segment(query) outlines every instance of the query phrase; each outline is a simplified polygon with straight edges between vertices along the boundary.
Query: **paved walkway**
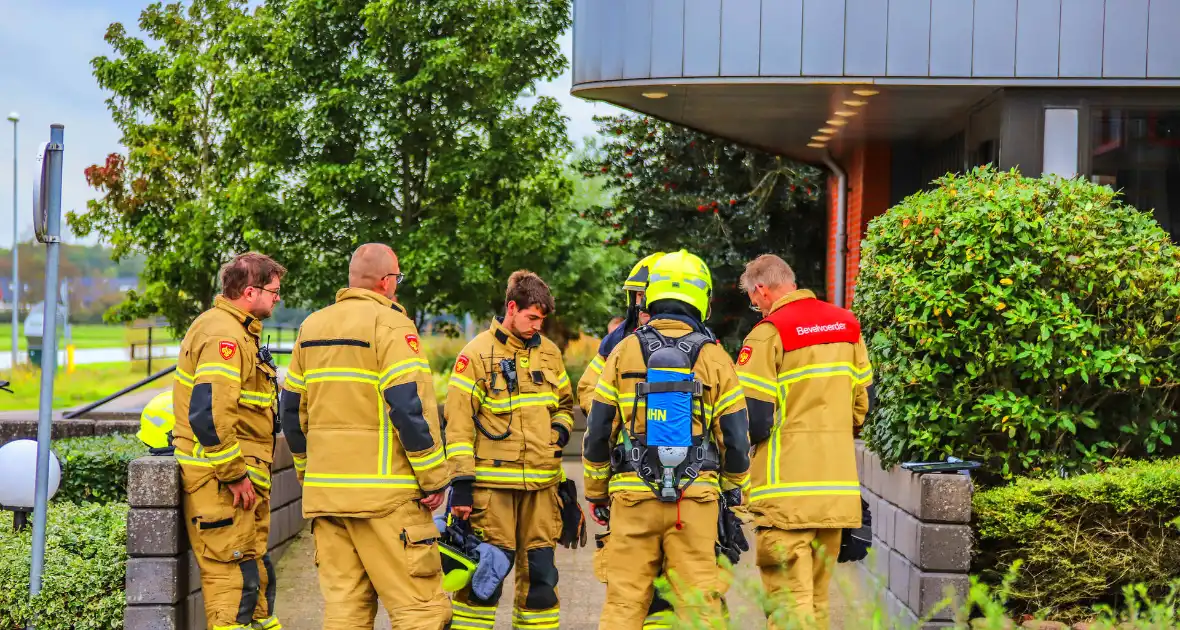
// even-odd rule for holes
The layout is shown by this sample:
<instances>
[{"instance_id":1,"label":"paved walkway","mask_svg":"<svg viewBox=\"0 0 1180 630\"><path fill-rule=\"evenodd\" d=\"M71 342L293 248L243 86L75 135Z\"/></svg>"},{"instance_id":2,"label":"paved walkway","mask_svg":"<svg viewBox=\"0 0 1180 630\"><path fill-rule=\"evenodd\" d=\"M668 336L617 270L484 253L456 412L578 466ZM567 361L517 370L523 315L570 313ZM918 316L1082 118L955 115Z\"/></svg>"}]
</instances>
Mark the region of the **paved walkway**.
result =
<instances>
[{"instance_id":1,"label":"paved walkway","mask_svg":"<svg viewBox=\"0 0 1180 630\"><path fill-rule=\"evenodd\" d=\"M323 601L319 591L313 558L314 546L309 530L305 529L281 558L277 567L279 587L276 608L286 630L319 630L322 626ZM589 535L590 545L577 550L557 549L557 563L560 574L559 590L562 598L562 630L593 630L597 628L606 587L593 576L593 534L602 531L601 527L591 522ZM758 582L753 550L743 555L737 571L737 582L726 600L731 610L731 628L765 628L764 618L750 596L752 586ZM497 618L495 630L509 630L510 624L513 578L509 576ZM833 584L832 629L843 629L846 606L840 589ZM581 482L581 461L567 460L565 464L567 475ZM850 585L854 572L842 565L838 569L836 581L846 585ZM391 627L387 615L381 609L374 628L387 629Z\"/></svg>"}]
</instances>

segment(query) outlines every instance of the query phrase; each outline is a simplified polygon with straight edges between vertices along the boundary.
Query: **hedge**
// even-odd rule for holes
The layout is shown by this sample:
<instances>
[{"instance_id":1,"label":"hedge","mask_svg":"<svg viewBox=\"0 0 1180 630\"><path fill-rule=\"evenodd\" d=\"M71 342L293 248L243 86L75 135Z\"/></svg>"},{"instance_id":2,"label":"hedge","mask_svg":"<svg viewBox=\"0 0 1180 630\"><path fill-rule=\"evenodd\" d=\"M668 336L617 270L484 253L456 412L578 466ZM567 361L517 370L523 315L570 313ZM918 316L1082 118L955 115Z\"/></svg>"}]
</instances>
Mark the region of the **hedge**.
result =
<instances>
[{"instance_id":1,"label":"hedge","mask_svg":"<svg viewBox=\"0 0 1180 630\"><path fill-rule=\"evenodd\" d=\"M55 500L83 503L92 502L102 503L127 501L128 466L131 461L147 454L147 447L133 435L116 434L103 436L69 438L54 442L53 447L60 459L63 471L63 478Z\"/></svg>"},{"instance_id":2,"label":"hedge","mask_svg":"<svg viewBox=\"0 0 1180 630\"><path fill-rule=\"evenodd\" d=\"M31 544L31 527L15 534L10 526L0 526L0 628L6 630L26 627L35 621L38 628L71 628L75 630L115 629L122 627L125 598L126 528L127 504L117 503L77 505L61 502L50 504L42 590L37 599L31 602L28 596Z\"/></svg>"},{"instance_id":3,"label":"hedge","mask_svg":"<svg viewBox=\"0 0 1180 630\"><path fill-rule=\"evenodd\" d=\"M930 460L951 456L984 461L984 473L1003 478L1045 470L1089 471L1117 458L1163 457L1180 454L1178 411L1180 397L1180 249L1150 215L1124 204L1112 189L1082 180L1035 179L982 167L965 176L949 175L935 181L936 189L915 194L868 224L854 306L865 331L875 371L877 402L865 432L867 443L888 464L907 459Z\"/></svg>"},{"instance_id":4,"label":"hedge","mask_svg":"<svg viewBox=\"0 0 1180 630\"><path fill-rule=\"evenodd\" d=\"M1091 607L1100 604L1123 605L1123 587L1140 583L1152 597L1165 597L1180 573L1180 459L1133 462L1101 472L1057 479L1021 479L1011 485L977 492L974 497L977 550L973 569L984 581L997 585L1017 560L1023 563L1008 595L1012 612L1034 614L1041 612L1061 621L1074 621L1090 616Z\"/></svg>"}]
</instances>

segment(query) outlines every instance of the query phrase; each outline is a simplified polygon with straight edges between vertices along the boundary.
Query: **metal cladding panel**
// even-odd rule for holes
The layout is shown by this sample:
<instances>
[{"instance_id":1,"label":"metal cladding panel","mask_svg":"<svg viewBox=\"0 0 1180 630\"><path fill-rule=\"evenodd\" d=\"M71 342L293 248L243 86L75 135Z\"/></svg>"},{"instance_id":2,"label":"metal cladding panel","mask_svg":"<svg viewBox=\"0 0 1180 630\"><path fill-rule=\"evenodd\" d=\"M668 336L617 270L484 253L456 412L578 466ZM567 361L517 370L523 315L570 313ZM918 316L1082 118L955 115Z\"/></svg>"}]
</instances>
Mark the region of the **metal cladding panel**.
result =
<instances>
[{"instance_id":1,"label":"metal cladding panel","mask_svg":"<svg viewBox=\"0 0 1180 630\"><path fill-rule=\"evenodd\" d=\"M600 60L597 44L598 33L594 23L595 0L575 0L574 9L573 62L573 80L574 84L598 80L598 67Z\"/></svg>"},{"instance_id":2,"label":"metal cladding panel","mask_svg":"<svg viewBox=\"0 0 1180 630\"><path fill-rule=\"evenodd\" d=\"M1018 7L1016 62L1016 75L1022 77L1056 77L1058 73L1059 40L1061 17L1061 0L1020 0Z\"/></svg>"},{"instance_id":3,"label":"metal cladding panel","mask_svg":"<svg viewBox=\"0 0 1180 630\"><path fill-rule=\"evenodd\" d=\"M930 72L931 5L934 0L888 0L887 76L900 76L925 77Z\"/></svg>"},{"instance_id":4,"label":"metal cladding panel","mask_svg":"<svg viewBox=\"0 0 1180 630\"><path fill-rule=\"evenodd\" d=\"M684 16L685 4L684 0L653 0L651 74L652 78L679 77L683 75L684 54Z\"/></svg>"},{"instance_id":5,"label":"metal cladding panel","mask_svg":"<svg viewBox=\"0 0 1180 630\"><path fill-rule=\"evenodd\" d=\"M845 22L844 75L849 76L884 76L886 71L889 0L847 0Z\"/></svg>"},{"instance_id":6,"label":"metal cladding panel","mask_svg":"<svg viewBox=\"0 0 1180 630\"><path fill-rule=\"evenodd\" d=\"M764 76L800 76L801 70L803 0L767 0L762 3L761 13L760 74Z\"/></svg>"},{"instance_id":7,"label":"metal cladding panel","mask_svg":"<svg viewBox=\"0 0 1180 630\"><path fill-rule=\"evenodd\" d=\"M975 2L974 14L972 70L971 77L1011 77L1015 75L1016 34L1017 28L1017 0L986 0Z\"/></svg>"},{"instance_id":8,"label":"metal cladding panel","mask_svg":"<svg viewBox=\"0 0 1180 630\"><path fill-rule=\"evenodd\" d=\"M844 40L845 6L844 0L803 0L802 74L809 76L842 76L844 69Z\"/></svg>"},{"instance_id":9,"label":"metal cladding panel","mask_svg":"<svg viewBox=\"0 0 1180 630\"><path fill-rule=\"evenodd\" d=\"M721 19L721 0L684 0L685 7L684 24L684 61L683 70L684 76L716 76L720 75Z\"/></svg>"},{"instance_id":10,"label":"metal cladding panel","mask_svg":"<svg viewBox=\"0 0 1180 630\"><path fill-rule=\"evenodd\" d=\"M1102 76L1103 39L1105 0L1066 0L1061 4L1059 60L1059 76L1069 78L1094 78Z\"/></svg>"},{"instance_id":11,"label":"metal cladding panel","mask_svg":"<svg viewBox=\"0 0 1180 630\"><path fill-rule=\"evenodd\" d=\"M972 69L973 0L933 0L931 8L929 75L933 77L970 77Z\"/></svg>"},{"instance_id":12,"label":"metal cladding panel","mask_svg":"<svg viewBox=\"0 0 1180 630\"><path fill-rule=\"evenodd\" d=\"M1148 28L1148 16L1149 0L1107 0L1105 11L1105 20L1102 77L1145 78L1147 69Z\"/></svg>"},{"instance_id":13,"label":"metal cladding panel","mask_svg":"<svg viewBox=\"0 0 1180 630\"><path fill-rule=\"evenodd\" d=\"M600 14L598 18L601 61L601 80L618 80L624 77L624 41L623 32L626 14L625 9L625 0L597 0L597 10Z\"/></svg>"},{"instance_id":14,"label":"metal cladding panel","mask_svg":"<svg viewBox=\"0 0 1180 630\"><path fill-rule=\"evenodd\" d=\"M652 36L652 0L625 0L625 17L623 25L623 46L624 54L623 79L651 77Z\"/></svg>"},{"instance_id":15,"label":"metal cladding panel","mask_svg":"<svg viewBox=\"0 0 1180 630\"><path fill-rule=\"evenodd\" d=\"M721 49L720 64L722 76L757 76L759 72L760 36L763 0L724 0L722 5L721 24ZM767 0L774 3L779 0Z\"/></svg>"},{"instance_id":16,"label":"metal cladding panel","mask_svg":"<svg viewBox=\"0 0 1180 630\"><path fill-rule=\"evenodd\" d=\"M1176 78L1180 76L1180 32L1180 0L1152 0L1150 4L1149 22L1147 76L1153 78Z\"/></svg>"}]
</instances>

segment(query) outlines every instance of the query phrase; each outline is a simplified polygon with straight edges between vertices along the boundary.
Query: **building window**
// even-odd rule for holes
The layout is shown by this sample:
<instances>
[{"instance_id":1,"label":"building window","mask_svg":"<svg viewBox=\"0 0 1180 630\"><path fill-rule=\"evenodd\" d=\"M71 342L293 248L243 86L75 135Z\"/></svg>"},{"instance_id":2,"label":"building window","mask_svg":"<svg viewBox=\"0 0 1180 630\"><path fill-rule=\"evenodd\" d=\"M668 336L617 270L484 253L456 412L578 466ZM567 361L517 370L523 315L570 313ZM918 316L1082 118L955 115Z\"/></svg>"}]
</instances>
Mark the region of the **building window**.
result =
<instances>
[{"instance_id":1,"label":"building window","mask_svg":"<svg viewBox=\"0 0 1180 630\"><path fill-rule=\"evenodd\" d=\"M1144 211L1153 211L1156 219L1175 241L1180 242L1180 107L1162 110L1127 110L1113 109L1095 110L1092 120L1092 167L1091 180L1121 191L1126 202Z\"/></svg>"}]
</instances>

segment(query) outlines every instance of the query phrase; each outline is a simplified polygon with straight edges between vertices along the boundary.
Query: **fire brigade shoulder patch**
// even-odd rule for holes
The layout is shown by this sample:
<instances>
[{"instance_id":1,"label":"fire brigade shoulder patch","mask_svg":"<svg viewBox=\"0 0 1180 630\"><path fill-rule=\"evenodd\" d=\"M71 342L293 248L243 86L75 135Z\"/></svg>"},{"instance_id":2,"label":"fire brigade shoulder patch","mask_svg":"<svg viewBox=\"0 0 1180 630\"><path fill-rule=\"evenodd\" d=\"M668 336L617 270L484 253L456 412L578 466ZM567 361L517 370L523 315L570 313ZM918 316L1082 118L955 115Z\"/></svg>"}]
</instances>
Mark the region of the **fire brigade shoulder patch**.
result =
<instances>
[{"instance_id":1,"label":"fire brigade shoulder patch","mask_svg":"<svg viewBox=\"0 0 1180 630\"><path fill-rule=\"evenodd\" d=\"M225 360L231 359L235 354L237 347L235 342L231 341L221 341L219 344L219 355Z\"/></svg>"},{"instance_id":2,"label":"fire brigade shoulder patch","mask_svg":"<svg viewBox=\"0 0 1180 630\"><path fill-rule=\"evenodd\" d=\"M455 373L463 373L468 366L470 362L469 358L461 354L457 359L454 369Z\"/></svg>"},{"instance_id":3,"label":"fire brigade shoulder patch","mask_svg":"<svg viewBox=\"0 0 1180 630\"><path fill-rule=\"evenodd\" d=\"M746 365L749 361L752 355L753 351L751 347L747 345L742 347L739 352L737 364L740 365Z\"/></svg>"},{"instance_id":4,"label":"fire brigade shoulder patch","mask_svg":"<svg viewBox=\"0 0 1180 630\"><path fill-rule=\"evenodd\" d=\"M416 354L420 352L420 347L419 340L417 336L418 335L410 334L405 336L406 343L410 348Z\"/></svg>"}]
</instances>

